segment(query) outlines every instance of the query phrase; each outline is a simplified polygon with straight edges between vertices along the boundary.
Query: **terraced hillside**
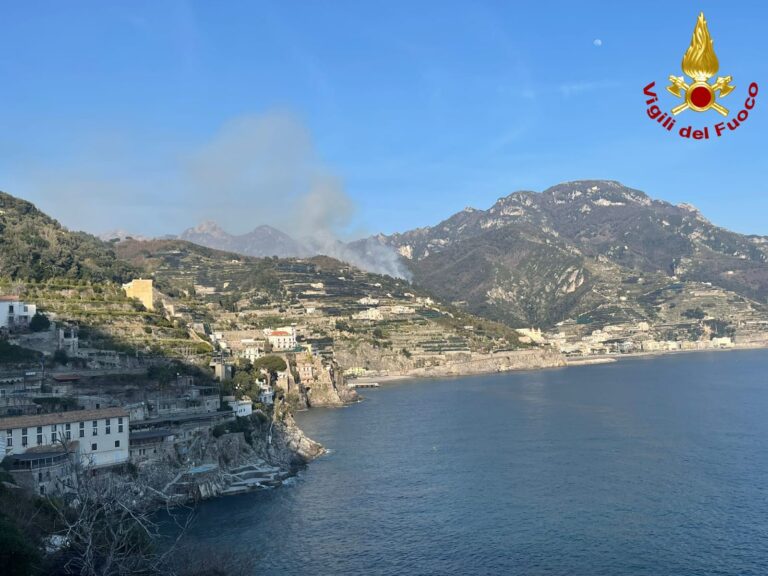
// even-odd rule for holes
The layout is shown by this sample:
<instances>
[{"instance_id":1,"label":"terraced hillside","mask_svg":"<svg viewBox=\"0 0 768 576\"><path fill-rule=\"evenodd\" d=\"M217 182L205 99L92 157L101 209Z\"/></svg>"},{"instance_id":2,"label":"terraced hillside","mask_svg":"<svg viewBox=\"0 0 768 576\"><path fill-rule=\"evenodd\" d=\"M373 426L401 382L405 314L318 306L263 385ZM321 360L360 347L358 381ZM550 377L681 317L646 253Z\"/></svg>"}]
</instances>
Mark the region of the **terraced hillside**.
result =
<instances>
[{"instance_id":1,"label":"terraced hillside","mask_svg":"<svg viewBox=\"0 0 768 576\"><path fill-rule=\"evenodd\" d=\"M38 309L61 325L77 326L81 349L87 348L112 350L128 356L206 356L211 350L211 346L191 337L186 322L177 318L170 318L162 307L152 311L147 310L137 301L127 298L120 285L109 282L72 281L63 278L38 282L32 280L0 281L0 292L19 294L26 300L37 304Z\"/></svg>"},{"instance_id":2,"label":"terraced hillside","mask_svg":"<svg viewBox=\"0 0 768 576\"><path fill-rule=\"evenodd\" d=\"M147 242L126 241L116 245L117 253L135 266L143 267L163 290L166 310L195 329L202 339L213 333L259 336L261 329L293 324L300 327L300 340L311 344L322 353L340 355L366 367L417 367L444 360L450 355L508 350L524 347L515 331L501 324L474 316L449 305L437 303L427 292L415 289L404 280L367 273L328 257L302 259L252 258L213 250L177 240Z\"/></svg>"},{"instance_id":3,"label":"terraced hillside","mask_svg":"<svg viewBox=\"0 0 768 576\"><path fill-rule=\"evenodd\" d=\"M214 332L232 331L263 338L262 330L292 323L300 327L300 339L326 355L341 355L364 367L425 367L459 356L525 347L515 331L501 324L478 318L451 306L437 303L431 296L400 279L367 273L328 257L305 259L254 258L203 247L181 240L129 240L104 242L86 234L70 232L27 202L2 194L0 220L0 292L22 296L60 324L78 327L82 348L115 350L125 358L143 356L171 356L206 364L212 351L211 336ZM137 277L154 278L155 310L147 310L137 301L126 297L120 283Z\"/></svg>"}]
</instances>

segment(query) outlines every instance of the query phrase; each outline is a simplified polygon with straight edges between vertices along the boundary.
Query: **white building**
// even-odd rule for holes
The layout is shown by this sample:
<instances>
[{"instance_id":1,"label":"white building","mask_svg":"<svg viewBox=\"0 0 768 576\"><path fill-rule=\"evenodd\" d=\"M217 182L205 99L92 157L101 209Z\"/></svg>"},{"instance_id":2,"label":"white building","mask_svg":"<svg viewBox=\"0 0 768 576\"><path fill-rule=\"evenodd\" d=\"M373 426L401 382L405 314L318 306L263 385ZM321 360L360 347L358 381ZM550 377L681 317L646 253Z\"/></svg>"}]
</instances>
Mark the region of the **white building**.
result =
<instances>
[{"instance_id":1,"label":"white building","mask_svg":"<svg viewBox=\"0 0 768 576\"><path fill-rule=\"evenodd\" d=\"M292 350L296 348L296 328L291 326L292 327L282 327L272 331L266 330L264 331L273 350L280 351Z\"/></svg>"},{"instance_id":2,"label":"white building","mask_svg":"<svg viewBox=\"0 0 768 576\"><path fill-rule=\"evenodd\" d=\"M260 390L258 401L266 406L272 405L274 401L274 391L267 386L262 386Z\"/></svg>"},{"instance_id":3,"label":"white building","mask_svg":"<svg viewBox=\"0 0 768 576\"><path fill-rule=\"evenodd\" d=\"M363 310L353 314L353 319L366 320L383 320L383 314L379 308L370 308Z\"/></svg>"},{"instance_id":4,"label":"white building","mask_svg":"<svg viewBox=\"0 0 768 576\"><path fill-rule=\"evenodd\" d=\"M243 347L238 351L238 356L253 362L264 355L264 350L263 341L258 341L254 339L244 339L240 341Z\"/></svg>"},{"instance_id":5,"label":"white building","mask_svg":"<svg viewBox=\"0 0 768 576\"><path fill-rule=\"evenodd\" d=\"M97 467L118 465L127 462L129 457L129 416L126 410L118 407L89 410L76 410L68 412L0 418L0 449L4 455L17 455L48 450L54 452L62 449L62 441L69 442L72 450L79 454L83 465Z\"/></svg>"},{"instance_id":6,"label":"white building","mask_svg":"<svg viewBox=\"0 0 768 576\"><path fill-rule=\"evenodd\" d=\"M413 307L406 306L400 305L394 305L389 308L391 314L401 315L408 314L413 314L415 311Z\"/></svg>"},{"instance_id":7,"label":"white building","mask_svg":"<svg viewBox=\"0 0 768 576\"><path fill-rule=\"evenodd\" d=\"M252 408L253 404L252 400L246 397L241 398L243 399L230 401L229 404L232 409L234 415L238 417L246 417L252 415Z\"/></svg>"},{"instance_id":8,"label":"white building","mask_svg":"<svg viewBox=\"0 0 768 576\"><path fill-rule=\"evenodd\" d=\"M515 328L515 331L522 336L527 338L529 342L540 343L544 343L545 339L540 328L532 328Z\"/></svg>"},{"instance_id":9,"label":"white building","mask_svg":"<svg viewBox=\"0 0 768 576\"><path fill-rule=\"evenodd\" d=\"M21 327L27 326L32 317L37 313L36 305L23 302L19 296L0 296L0 327L8 328Z\"/></svg>"}]
</instances>

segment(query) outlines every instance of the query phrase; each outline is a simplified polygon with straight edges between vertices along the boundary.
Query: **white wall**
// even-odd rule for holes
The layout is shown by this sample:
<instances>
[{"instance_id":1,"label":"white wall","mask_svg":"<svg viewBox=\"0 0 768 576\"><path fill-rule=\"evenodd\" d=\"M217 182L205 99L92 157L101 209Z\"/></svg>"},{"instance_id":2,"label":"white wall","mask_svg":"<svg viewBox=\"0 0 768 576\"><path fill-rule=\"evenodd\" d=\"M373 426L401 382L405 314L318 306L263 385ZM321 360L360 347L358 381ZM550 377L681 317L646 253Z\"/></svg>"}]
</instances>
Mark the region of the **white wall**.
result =
<instances>
[{"instance_id":1,"label":"white wall","mask_svg":"<svg viewBox=\"0 0 768 576\"><path fill-rule=\"evenodd\" d=\"M5 327L9 327L9 316L12 315L14 319L13 325L26 325L36 313L36 305L32 304L26 304L22 301L0 301L0 326ZM10 309L13 305L13 313L11 314Z\"/></svg>"},{"instance_id":2,"label":"white wall","mask_svg":"<svg viewBox=\"0 0 768 576\"><path fill-rule=\"evenodd\" d=\"M107 419L101 418L96 420L97 426L93 427L93 420L83 421L82 436L80 425L81 421L69 423L68 437L66 424L51 425L35 426L26 428L27 446L22 445L23 433L23 428L12 428L12 446L6 446L6 451L11 454L22 454L31 448L39 446L49 446L54 447L62 436L79 442L79 451L83 464L99 466L118 464L126 462L129 457L129 420L128 416L122 416L122 428L117 417L110 418L109 434L107 434ZM6 443L7 432L3 429L0 433L3 437L2 443ZM42 442L38 443L38 434L42 435ZM92 449L95 443L96 449Z\"/></svg>"}]
</instances>

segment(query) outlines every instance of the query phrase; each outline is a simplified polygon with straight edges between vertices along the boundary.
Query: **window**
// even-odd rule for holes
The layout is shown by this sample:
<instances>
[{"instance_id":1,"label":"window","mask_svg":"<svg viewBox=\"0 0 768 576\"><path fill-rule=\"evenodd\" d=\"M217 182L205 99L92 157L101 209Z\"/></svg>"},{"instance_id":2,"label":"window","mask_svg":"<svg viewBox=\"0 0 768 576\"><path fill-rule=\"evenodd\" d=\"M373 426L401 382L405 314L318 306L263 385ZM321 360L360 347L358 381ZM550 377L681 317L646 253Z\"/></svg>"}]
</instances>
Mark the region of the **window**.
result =
<instances>
[{"instance_id":1,"label":"window","mask_svg":"<svg viewBox=\"0 0 768 576\"><path fill-rule=\"evenodd\" d=\"M23 428L22 431L22 438L21 443L22 441L22 447L26 447L28 443L27 436L27 428Z\"/></svg>"},{"instance_id":2,"label":"window","mask_svg":"<svg viewBox=\"0 0 768 576\"><path fill-rule=\"evenodd\" d=\"M97 420L93 420L92 423L92 434L93 436L97 436L98 434L98 422Z\"/></svg>"},{"instance_id":3,"label":"window","mask_svg":"<svg viewBox=\"0 0 768 576\"><path fill-rule=\"evenodd\" d=\"M105 432L108 436L111 432L111 420L109 419L105 419Z\"/></svg>"},{"instance_id":4,"label":"window","mask_svg":"<svg viewBox=\"0 0 768 576\"><path fill-rule=\"evenodd\" d=\"M38 446L43 444L43 439L42 426L38 426L37 429L37 444Z\"/></svg>"},{"instance_id":5,"label":"window","mask_svg":"<svg viewBox=\"0 0 768 576\"><path fill-rule=\"evenodd\" d=\"M123 433L123 419L124 418L120 417L118 419L118 433Z\"/></svg>"},{"instance_id":6,"label":"window","mask_svg":"<svg viewBox=\"0 0 768 576\"><path fill-rule=\"evenodd\" d=\"M120 446L120 440L116 440L115 443L115 448L119 448Z\"/></svg>"},{"instance_id":7,"label":"window","mask_svg":"<svg viewBox=\"0 0 768 576\"><path fill-rule=\"evenodd\" d=\"M66 440L71 440L71 424L67 423L65 426L65 434Z\"/></svg>"},{"instance_id":8,"label":"window","mask_svg":"<svg viewBox=\"0 0 768 576\"><path fill-rule=\"evenodd\" d=\"M96 451L97 449L97 443L92 443L91 448L92 451Z\"/></svg>"},{"instance_id":9,"label":"window","mask_svg":"<svg viewBox=\"0 0 768 576\"><path fill-rule=\"evenodd\" d=\"M45 495L45 486L43 485L42 484L39 488L39 490L41 495Z\"/></svg>"},{"instance_id":10,"label":"window","mask_svg":"<svg viewBox=\"0 0 768 576\"><path fill-rule=\"evenodd\" d=\"M8 447L12 447L13 445L13 441L12 430L7 430L6 433L7 437L6 442L6 446Z\"/></svg>"},{"instance_id":11,"label":"window","mask_svg":"<svg viewBox=\"0 0 768 576\"><path fill-rule=\"evenodd\" d=\"M85 434L84 431L84 422L80 422L79 425L79 437L82 438L83 438Z\"/></svg>"},{"instance_id":12,"label":"window","mask_svg":"<svg viewBox=\"0 0 768 576\"><path fill-rule=\"evenodd\" d=\"M58 425L55 424L51 425L51 442L52 444L56 442L57 440L57 426Z\"/></svg>"},{"instance_id":13,"label":"window","mask_svg":"<svg viewBox=\"0 0 768 576\"><path fill-rule=\"evenodd\" d=\"M10 314L14 313L14 305L9 305L9 307L8 311Z\"/></svg>"},{"instance_id":14,"label":"window","mask_svg":"<svg viewBox=\"0 0 768 576\"><path fill-rule=\"evenodd\" d=\"M41 482L43 481L43 474L42 472L38 472L38 481Z\"/></svg>"}]
</instances>

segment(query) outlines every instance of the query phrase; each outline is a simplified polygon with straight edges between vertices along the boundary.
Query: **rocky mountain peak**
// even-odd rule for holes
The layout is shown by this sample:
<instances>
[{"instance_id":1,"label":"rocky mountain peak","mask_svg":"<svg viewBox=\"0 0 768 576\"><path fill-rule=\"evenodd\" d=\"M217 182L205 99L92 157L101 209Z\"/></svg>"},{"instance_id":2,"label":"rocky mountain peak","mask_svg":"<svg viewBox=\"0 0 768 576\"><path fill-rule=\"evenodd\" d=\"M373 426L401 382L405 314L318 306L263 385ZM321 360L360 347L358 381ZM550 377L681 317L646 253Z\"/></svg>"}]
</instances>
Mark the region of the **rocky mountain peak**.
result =
<instances>
[{"instance_id":1,"label":"rocky mountain peak","mask_svg":"<svg viewBox=\"0 0 768 576\"><path fill-rule=\"evenodd\" d=\"M584 180L563 183L545 190L542 194L547 200L559 204L582 204L588 202L601 206L617 206L631 204L647 206L651 204L651 199L643 192L625 186L618 181L606 180Z\"/></svg>"},{"instance_id":2,"label":"rocky mountain peak","mask_svg":"<svg viewBox=\"0 0 768 576\"><path fill-rule=\"evenodd\" d=\"M763 302L768 298L768 243L717 227L704 218L695 207L654 200L645 193L612 180L578 180L559 184L540 192L518 191L501 198L488 210L463 210L434 226L375 239L380 243L395 249L407 261L417 283L450 300L465 301L470 310L498 319L546 323L594 306L599 295L633 278L650 275L686 282L699 281Z\"/></svg>"},{"instance_id":3,"label":"rocky mountain peak","mask_svg":"<svg viewBox=\"0 0 768 576\"><path fill-rule=\"evenodd\" d=\"M263 224L244 234L236 235L231 234L222 228L218 223L209 220L203 222L197 226L183 231L179 238L207 247L222 250L258 257L273 256L286 257L307 255L307 248L283 232L269 225Z\"/></svg>"},{"instance_id":4,"label":"rocky mountain peak","mask_svg":"<svg viewBox=\"0 0 768 576\"><path fill-rule=\"evenodd\" d=\"M181 235L182 239L186 234L204 234L215 235L219 237L225 237L229 235L214 221L210 220L206 220L195 226L184 231Z\"/></svg>"}]
</instances>

